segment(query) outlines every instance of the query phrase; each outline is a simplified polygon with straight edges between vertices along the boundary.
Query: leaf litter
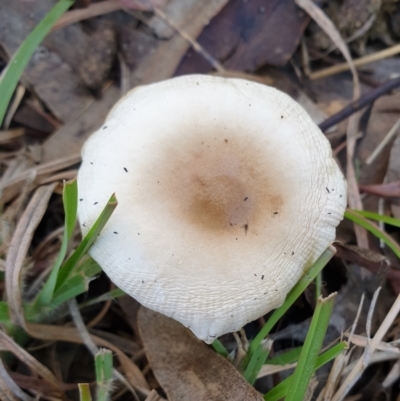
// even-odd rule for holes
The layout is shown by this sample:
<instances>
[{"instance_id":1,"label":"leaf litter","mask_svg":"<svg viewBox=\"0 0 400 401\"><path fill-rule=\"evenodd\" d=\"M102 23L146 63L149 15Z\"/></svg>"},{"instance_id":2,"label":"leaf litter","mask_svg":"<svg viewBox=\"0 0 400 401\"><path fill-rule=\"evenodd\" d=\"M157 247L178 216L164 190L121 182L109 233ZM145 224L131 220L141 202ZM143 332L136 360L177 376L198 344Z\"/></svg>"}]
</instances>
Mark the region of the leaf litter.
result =
<instances>
[{"instance_id":1,"label":"leaf litter","mask_svg":"<svg viewBox=\"0 0 400 401\"><path fill-rule=\"evenodd\" d=\"M224 76L240 76L278 87L303 104L317 122L323 124L336 112L337 119L326 126L327 136L343 169L347 169L350 186L350 207L400 218L400 144L397 126L400 120L397 47L400 31L400 9L397 2L345 1L321 2L327 14L324 18L314 4L305 0L273 2L226 0L204 3L193 1L88 0L79 2L59 20L54 29L36 51L23 75L0 132L1 192L2 215L0 228L3 276L0 289L9 306L0 303L1 331L0 348L7 351L0 364L0 392L2 399L79 399L77 384L86 379L94 393L95 376L92 353L102 347L112 350L117 376L112 388L115 400L137 399L259 399L288 376L295 363L284 366L265 365L255 387L249 384L231 362L197 340L184 328L172 320L140 307L135 301L105 296L103 303L91 302L111 290L110 284L102 273L89 282L87 293L77 296L78 304L63 304L32 321L25 305L33 300L59 251L63 222L60 198L62 181L75 177L80 160L80 149L90 134L101 125L108 112L129 87L154 82L180 74L217 72ZM336 343L344 336L350 348L317 372L309 397L325 400L339 400L349 397L368 400L381 393L389 400L399 398L399 295L400 289L399 260L381 239L345 220L338 229L337 254L324 270L322 291L326 294L339 292L323 346ZM5 0L0 6L0 66L4 66L26 36L56 2L52 0L29 2ZM269 359L304 343L312 311L314 290L311 285L305 295L297 300L270 336L274 341ZM377 226L398 244L400 240L398 227L377 221ZM233 357L238 345L233 334L219 339ZM261 323L255 322L244 328L249 340L257 334ZM70 256L81 240L76 229L67 250ZM343 9L357 17L357 26L351 25L351 18L337 19ZM369 318L365 308L375 299ZM285 35L276 35L277 29L285 25ZM348 334L355 318L357 322L354 334ZM348 74L345 69L353 70L354 86ZM63 351L63 344L69 344L71 353ZM379 298L373 296L378 287L382 287ZM362 293L366 304L359 309Z\"/></svg>"}]
</instances>

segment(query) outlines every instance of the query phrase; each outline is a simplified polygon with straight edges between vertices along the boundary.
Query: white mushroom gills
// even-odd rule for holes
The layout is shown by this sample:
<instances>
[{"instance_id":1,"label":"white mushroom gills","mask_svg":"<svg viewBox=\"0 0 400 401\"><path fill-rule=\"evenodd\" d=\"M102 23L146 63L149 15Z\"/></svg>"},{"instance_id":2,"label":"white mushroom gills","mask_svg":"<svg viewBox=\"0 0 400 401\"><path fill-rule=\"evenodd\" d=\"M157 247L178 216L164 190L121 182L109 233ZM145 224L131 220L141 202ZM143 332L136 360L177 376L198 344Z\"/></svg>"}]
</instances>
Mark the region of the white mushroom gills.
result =
<instances>
[{"instance_id":1,"label":"white mushroom gills","mask_svg":"<svg viewBox=\"0 0 400 401\"><path fill-rule=\"evenodd\" d=\"M192 330L197 337L209 343L222 334L235 331L282 304L287 294L303 274L335 239L335 228L343 217L346 201L346 182L331 154L330 144L305 111L287 95L273 88L244 80L192 75L137 88L124 97L111 111L105 123L84 145L82 165L78 174L79 202L78 216L84 235L91 228L112 193L116 194L119 203L113 215L90 250L90 254L100 265L116 285L147 307L174 318Z\"/></svg>"}]
</instances>

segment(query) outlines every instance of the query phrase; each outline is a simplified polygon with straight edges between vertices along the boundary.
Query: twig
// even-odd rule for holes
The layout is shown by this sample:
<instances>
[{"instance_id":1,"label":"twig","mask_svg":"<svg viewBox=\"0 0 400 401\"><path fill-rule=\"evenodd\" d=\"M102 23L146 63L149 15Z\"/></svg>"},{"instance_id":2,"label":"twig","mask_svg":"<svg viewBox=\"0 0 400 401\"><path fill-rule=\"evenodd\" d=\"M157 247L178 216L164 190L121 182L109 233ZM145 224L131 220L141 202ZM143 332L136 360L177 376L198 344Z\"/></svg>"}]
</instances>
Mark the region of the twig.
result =
<instances>
[{"instance_id":1,"label":"twig","mask_svg":"<svg viewBox=\"0 0 400 401\"><path fill-rule=\"evenodd\" d=\"M34 398L31 397L23 391L21 389L15 382L9 374L1 358L0 359L0 395L5 398L1 399L13 400L28 401L34 401Z\"/></svg>"},{"instance_id":2,"label":"twig","mask_svg":"<svg viewBox=\"0 0 400 401\"><path fill-rule=\"evenodd\" d=\"M359 67L379 60L393 56L400 53L400 44L391 47L375 53L353 60L354 67ZM346 71L350 69L349 63L341 63L336 65L329 67L320 71L310 73L308 76L311 80L315 80L323 78L340 73Z\"/></svg>"},{"instance_id":3,"label":"twig","mask_svg":"<svg viewBox=\"0 0 400 401\"><path fill-rule=\"evenodd\" d=\"M374 162L376 158L381 152L385 147L397 133L399 128L400 128L400 118L399 118L389 131L385 137L380 143L377 147L367 159L365 164L369 165Z\"/></svg>"},{"instance_id":4,"label":"twig","mask_svg":"<svg viewBox=\"0 0 400 401\"><path fill-rule=\"evenodd\" d=\"M368 363L372 353L371 346L371 342L370 340L371 336L371 332L372 320L376 305L381 288L382 287L378 287L378 288L374 293L371 302L367 317L366 325L367 343L362 357L364 365L363 368L365 369L368 365Z\"/></svg>"},{"instance_id":5,"label":"twig","mask_svg":"<svg viewBox=\"0 0 400 401\"><path fill-rule=\"evenodd\" d=\"M387 93L400 86L400 77L398 77L387 81L377 88L369 92L362 96L357 100L351 103L343 109L329 118L323 122L319 124L319 128L323 131L326 131L333 126L344 120L356 112L367 106L383 95Z\"/></svg>"}]
</instances>

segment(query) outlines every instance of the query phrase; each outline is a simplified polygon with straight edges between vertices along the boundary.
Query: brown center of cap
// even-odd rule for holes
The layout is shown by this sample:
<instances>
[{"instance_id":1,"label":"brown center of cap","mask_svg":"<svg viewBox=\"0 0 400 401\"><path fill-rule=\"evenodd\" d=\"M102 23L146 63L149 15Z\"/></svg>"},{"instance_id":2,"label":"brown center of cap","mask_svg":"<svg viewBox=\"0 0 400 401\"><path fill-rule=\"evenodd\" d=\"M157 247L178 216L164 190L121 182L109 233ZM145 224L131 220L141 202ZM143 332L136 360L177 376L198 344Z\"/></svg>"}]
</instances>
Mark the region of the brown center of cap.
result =
<instances>
[{"instance_id":1,"label":"brown center of cap","mask_svg":"<svg viewBox=\"0 0 400 401\"><path fill-rule=\"evenodd\" d=\"M183 134L170 139L167 143L158 143L155 158L156 162L146 169L153 176L148 180L152 182L151 198L162 202L175 216L203 230L219 233L231 232L247 234L256 234L267 225L269 220L278 217L283 211L286 184L284 176L284 169L274 158L272 152L266 149L267 142L260 143L256 138L241 136L233 133L222 135L202 134L188 136Z\"/></svg>"}]
</instances>

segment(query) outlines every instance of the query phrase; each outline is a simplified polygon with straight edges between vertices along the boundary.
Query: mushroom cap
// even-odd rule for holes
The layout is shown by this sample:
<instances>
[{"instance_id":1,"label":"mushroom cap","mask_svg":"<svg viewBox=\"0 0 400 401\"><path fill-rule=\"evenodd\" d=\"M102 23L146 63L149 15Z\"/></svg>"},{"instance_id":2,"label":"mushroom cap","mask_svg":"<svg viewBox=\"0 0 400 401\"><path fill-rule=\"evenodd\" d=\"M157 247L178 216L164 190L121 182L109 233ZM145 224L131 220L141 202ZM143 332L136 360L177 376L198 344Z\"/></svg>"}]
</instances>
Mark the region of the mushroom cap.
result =
<instances>
[{"instance_id":1,"label":"mushroom cap","mask_svg":"<svg viewBox=\"0 0 400 401\"><path fill-rule=\"evenodd\" d=\"M192 330L197 337L209 343L222 334L235 331L282 304L287 294L305 272L335 239L335 228L343 217L346 201L346 182L331 154L330 144L305 111L287 95L271 87L240 79L229 79L210 76L190 75L136 88L126 95L110 112L104 124L85 144L78 178L79 198L78 216L83 234L87 233L98 217L113 192L117 195L118 206L89 252L116 285L145 306L175 319Z\"/></svg>"}]
</instances>

